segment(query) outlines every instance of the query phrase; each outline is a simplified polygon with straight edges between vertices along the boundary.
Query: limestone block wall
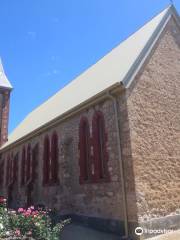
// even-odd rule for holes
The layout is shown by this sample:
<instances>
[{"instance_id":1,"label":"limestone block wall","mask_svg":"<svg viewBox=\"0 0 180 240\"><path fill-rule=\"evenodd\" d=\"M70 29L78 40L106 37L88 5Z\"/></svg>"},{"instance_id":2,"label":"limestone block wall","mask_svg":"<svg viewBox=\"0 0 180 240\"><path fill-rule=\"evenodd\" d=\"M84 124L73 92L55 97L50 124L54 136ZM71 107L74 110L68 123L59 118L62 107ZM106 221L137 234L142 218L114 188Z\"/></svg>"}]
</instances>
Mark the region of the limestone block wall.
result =
<instances>
[{"instance_id":1,"label":"limestone block wall","mask_svg":"<svg viewBox=\"0 0 180 240\"><path fill-rule=\"evenodd\" d=\"M121 94L118 99L118 104L120 129L121 147L121 155L123 163L123 167L125 184L126 199L127 205L127 214L129 225L130 232L134 232L134 227L137 225L138 221L137 217L138 215L137 203L136 192L135 179L134 164L134 160L132 156L132 152L131 145L132 144L131 133L129 115L127 104L127 94L125 90L121 93Z\"/></svg>"},{"instance_id":2,"label":"limestone block wall","mask_svg":"<svg viewBox=\"0 0 180 240\"><path fill-rule=\"evenodd\" d=\"M155 218L170 215L176 215L180 214L180 128L180 30L173 19L171 19L158 42L154 51L145 66L137 77L126 96L124 102L127 106L129 126L130 142L130 150L126 149L126 155L132 156L132 167L135 178L134 187L135 185L139 221L141 222ZM131 166L131 159L129 163Z\"/></svg>"},{"instance_id":3,"label":"limestone block wall","mask_svg":"<svg viewBox=\"0 0 180 240\"><path fill-rule=\"evenodd\" d=\"M13 154L19 153L19 169L21 164L21 157L23 146L30 143L32 149L38 142L39 146L39 149L36 184L34 186L33 199L35 204L44 204L51 208L55 208L60 211L61 214L74 214L92 217L95 217L108 219L123 220L123 209L120 179L119 163L119 159L117 147L117 134L115 126L115 121L114 110L112 101L107 100L72 117L45 132L44 132L24 143L2 154L2 159L7 159L8 154L13 152ZM90 130L92 137L92 118L95 110L100 110L104 113L106 132L108 137L107 144L108 155L109 155L108 167L110 175L110 181L105 183L97 183L79 184L79 178L80 173L79 164L79 151L78 147L79 141L79 125L81 117L86 115L89 120ZM59 140L58 146L59 148L59 184L54 186L42 186L43 152L43 144L45 135L48 134L50 137L55 130L57 132ZM26 200L26 187L21 187L20 182L21 175L20 170L18 170L18 183L16 189L13 191L16 196L15 201L17 206L25 204ZM3 194L7 194L7 187L4 185ZM5 184L5 175L4 177L4 182Z\"/></svg>"}]
</instances>

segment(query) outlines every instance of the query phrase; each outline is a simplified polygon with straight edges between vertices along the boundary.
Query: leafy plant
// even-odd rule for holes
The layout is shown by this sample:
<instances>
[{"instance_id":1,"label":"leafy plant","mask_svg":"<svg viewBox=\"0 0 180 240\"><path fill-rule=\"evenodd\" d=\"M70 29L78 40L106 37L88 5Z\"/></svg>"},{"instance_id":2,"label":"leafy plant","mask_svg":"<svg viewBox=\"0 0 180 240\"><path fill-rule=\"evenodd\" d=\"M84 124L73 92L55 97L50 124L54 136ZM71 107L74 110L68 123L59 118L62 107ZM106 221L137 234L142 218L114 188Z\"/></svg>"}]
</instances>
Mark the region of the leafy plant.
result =
<instances>
[{"instance_id":1,"label":"leafy plant","mask_svg":"<svg viewBox=\"0 0 180 240\"><path fill-rule=\"evenodd\" d=\"M59 240L60 238L60 234L64 226L68 223L69 223L69 219L53 225L51 219L49 215L49 211L45 211L41 209L36 209L32 206L27 209L21 208L18 209L18 211L8 210L6 204L6 199L2 197L0 197L0 239L25 239L48 240Z\"/></svg>"}]
</instances>

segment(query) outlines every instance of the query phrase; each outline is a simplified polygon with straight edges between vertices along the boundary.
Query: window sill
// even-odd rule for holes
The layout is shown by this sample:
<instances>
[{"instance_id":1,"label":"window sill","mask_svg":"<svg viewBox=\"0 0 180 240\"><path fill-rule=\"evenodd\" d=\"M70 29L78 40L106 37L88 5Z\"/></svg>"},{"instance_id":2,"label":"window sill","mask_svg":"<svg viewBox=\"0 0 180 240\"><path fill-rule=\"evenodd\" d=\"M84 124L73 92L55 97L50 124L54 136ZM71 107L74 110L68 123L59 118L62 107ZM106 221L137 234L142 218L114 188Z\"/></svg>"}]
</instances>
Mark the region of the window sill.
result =
<instances>
[{"instance_id":1,"label":"window sill","mask_svg":"<svg viewBox=\"0 0 180 240\"><path fill-rule=\"evenodd\" d=\"M79 182L80 185L87 184L96 184L103 183L107 183L111 182L110 177L108 176L103 178L98 178L92 177L92 179L86 180L84 180L80 179Z\"/></svg>"}]
</instances>

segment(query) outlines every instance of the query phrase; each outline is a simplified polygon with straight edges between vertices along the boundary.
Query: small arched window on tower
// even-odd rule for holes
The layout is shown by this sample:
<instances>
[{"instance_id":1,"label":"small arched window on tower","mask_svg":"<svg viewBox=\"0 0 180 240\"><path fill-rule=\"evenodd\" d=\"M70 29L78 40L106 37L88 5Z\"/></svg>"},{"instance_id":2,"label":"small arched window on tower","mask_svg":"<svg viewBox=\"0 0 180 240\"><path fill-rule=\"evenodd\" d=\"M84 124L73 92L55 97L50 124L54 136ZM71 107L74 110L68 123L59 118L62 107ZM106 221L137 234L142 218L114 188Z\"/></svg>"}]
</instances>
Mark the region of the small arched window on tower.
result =
<instances>
[{"instance_id":1,"label":"small arched window on tower","mask_svg":"<svg viewBox=\"0 0 180 240\"><path fill-rule=\"evenodd\" d=\"M27 157L26 172L26 183L28 183L31 179L31 167L32 169L31 162L31 145L29 144L27 148Z\"/></svg>"},{"instance_id":2,"label":"small arched window on tower","mask_svg":"<svg viewBox=\"0 0 180 240\"><path fill-rule=\"evenodd\" d=\"M105 130L105 122L103 114L101 111L96 111L93 117L93 121L92 125L93 131L93 144L94 160L95 172L94 177L95 181L108 180L109 180L108 165L107 166L108 159L108 155L106 147L107 137Z\"/></svg>"},{"instance_id":3,"label":"small arched window on tower","mask_svg":"<svg viewBox=\"0 0 180 240\"><path fill-rule=\"evenodd\" d=\"M44 185L49 183L50 177L49 171L50 167L50 143L49 138L47 135L44 140L44 145L43 160L43 183Z\"/></svg>"},{"instance_id":4,"label":"small arched window on tower","mask_svg":"<svg viewBox=\"0 0 180 240\"><path fill-rule=\"evenodd\" d=\"M92 176L91 168L90 155L90 132L88 120L86 117L82 117L80 122L79 129L79 146L80 156L79 160L80 172L80 176L79 180L81 184L90 181Z\"/></svg>"},{"instance_id":5,"label":"small arched window on tower","mask_svg":"<svg viewBox=\"0 0 180 240\"><path fill-rule=\"evenodd\" d=\"M51 182L53 183L57 183L58 181L58 137L56 133L57 132L54 132L51 139L51 165L50 170L51 168Z\"/></svg>"},{"instance_id":6,"label":"small arched window on tower","mask_svg":"<svg viewBox=\"0 0 180 240\"><path fill-rule=\"evenodd\" d=\"M22 152L21 163L21 185L23 186L25 183L25 171L26 157L26 149L24 145Z\"/></svg>"}]
</instances>

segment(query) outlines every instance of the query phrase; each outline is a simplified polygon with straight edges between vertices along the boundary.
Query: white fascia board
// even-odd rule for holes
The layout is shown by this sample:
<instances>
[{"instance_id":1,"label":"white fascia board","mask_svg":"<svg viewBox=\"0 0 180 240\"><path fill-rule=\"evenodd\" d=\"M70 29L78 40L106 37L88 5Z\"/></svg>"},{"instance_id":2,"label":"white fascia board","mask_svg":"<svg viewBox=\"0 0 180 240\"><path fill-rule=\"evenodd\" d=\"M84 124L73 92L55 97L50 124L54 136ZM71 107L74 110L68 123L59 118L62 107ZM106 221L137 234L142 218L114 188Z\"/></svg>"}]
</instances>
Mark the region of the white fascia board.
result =
<instances>
[{"instance_id":1,"label":"white fascia board","mask_svg":"<svg viewBox=\"0 0 180 240\"><path fill-rule=\"evenodd\" d=\"M173 16L180 27L180 19L176 9L172 6L170 7L158 26L149 40L136 60L130 69L125 77L122 81L123 84L125 88L129 88L132 82L137 74L141 69L144 63L148 57L151 53L156 43L159 39L162 33L170 19Z\"/></svg>"}]
</instances>

